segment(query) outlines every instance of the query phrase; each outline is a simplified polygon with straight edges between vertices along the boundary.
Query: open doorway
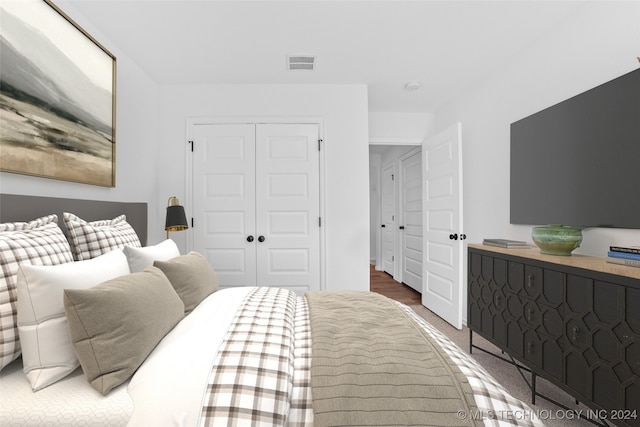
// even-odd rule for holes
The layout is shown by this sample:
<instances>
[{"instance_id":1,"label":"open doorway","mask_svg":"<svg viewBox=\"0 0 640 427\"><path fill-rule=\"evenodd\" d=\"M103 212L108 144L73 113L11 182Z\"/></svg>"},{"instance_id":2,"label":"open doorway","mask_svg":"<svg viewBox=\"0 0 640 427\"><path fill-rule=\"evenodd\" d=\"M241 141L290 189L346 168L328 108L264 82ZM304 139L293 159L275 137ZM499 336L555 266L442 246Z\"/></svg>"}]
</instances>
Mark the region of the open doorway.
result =
<instances>
[{"instance_id":1,"label":"open doorway","mask_svg":"<svg viewBox=\"0 0 640 427\"><path fill-rule=\"evenodd\" d=\"M418 292L422 292L422 170L421 146L417 145L370 145L370 254L371 263L376 271L385 271L395 280L409 286Z\"/></svg>"}]
</instances>

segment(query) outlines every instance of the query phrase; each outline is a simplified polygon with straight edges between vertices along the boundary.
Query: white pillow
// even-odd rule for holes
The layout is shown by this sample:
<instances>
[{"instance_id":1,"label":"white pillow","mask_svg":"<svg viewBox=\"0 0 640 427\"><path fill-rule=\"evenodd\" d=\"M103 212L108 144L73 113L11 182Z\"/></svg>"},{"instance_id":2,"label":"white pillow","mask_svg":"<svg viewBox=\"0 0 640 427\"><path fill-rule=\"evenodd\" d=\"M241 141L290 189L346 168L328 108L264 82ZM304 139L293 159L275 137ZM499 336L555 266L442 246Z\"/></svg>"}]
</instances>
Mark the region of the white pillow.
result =
<instances>
[{"instance_id":1,"label":"white pillow","mask_svg":"<svg viewBox=\"0 0 640 427\"><path fill-rule=\"evenodd\" d=\"M28 222L0 223L0 370L19 356L21 352L17 324L17 295L16 286L18 270L21 264L47 265L53 265L71 262L73 258L67 239L57 224L57 215L50 215Z\"/></svg>"},{"instance_id":2,"label":"white pillow","mask_svg":"<svg viewBox=\"0 0 640 427\"><path fill-rule=\"evenodd\" d=\"M105 281L130 273L126 257L121 249L117 249L90 260L74 262L52 266L21 265L17 277L18 308L17 321L23 356L23 370L34 391L41 389L56 382L74 371L79 365L70 336L63 301L63 289L88 289Z\"/></svg>"},{"instance_id":3,"label":"white pillow","mask_svg":"<svg viewBox=\"0 0 640 427\"><path fill-rule=\"evenodd\" d=\"M180 252L177 246L173 240L168 239L154 246L139 247L125 246L123 250L127 258L131 272L133 273L143 271L145 268L153 265L154 261L167 261L170 259L180 256Z\"/></svg>"}]
</instances>

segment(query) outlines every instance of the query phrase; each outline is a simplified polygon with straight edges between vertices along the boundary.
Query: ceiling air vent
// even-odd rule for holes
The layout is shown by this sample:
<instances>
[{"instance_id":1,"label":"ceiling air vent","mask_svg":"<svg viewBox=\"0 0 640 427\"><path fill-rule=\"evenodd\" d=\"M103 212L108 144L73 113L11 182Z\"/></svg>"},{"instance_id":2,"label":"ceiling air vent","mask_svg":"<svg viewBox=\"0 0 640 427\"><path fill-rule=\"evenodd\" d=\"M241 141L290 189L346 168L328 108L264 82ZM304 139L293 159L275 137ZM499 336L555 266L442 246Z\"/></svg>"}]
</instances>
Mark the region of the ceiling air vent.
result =
<instances>
[{"instance_id":1,"label":"ceiling air vent","mask_svg":"<svg viewBox=\"0 0 640 427\"><path fill-rule=\"evenodd\" d=\"M309 55L287 55L287 65L289 70L304 70L313 71L315 66L316 59L315 56Z\"/></svg>"}]
</instances>

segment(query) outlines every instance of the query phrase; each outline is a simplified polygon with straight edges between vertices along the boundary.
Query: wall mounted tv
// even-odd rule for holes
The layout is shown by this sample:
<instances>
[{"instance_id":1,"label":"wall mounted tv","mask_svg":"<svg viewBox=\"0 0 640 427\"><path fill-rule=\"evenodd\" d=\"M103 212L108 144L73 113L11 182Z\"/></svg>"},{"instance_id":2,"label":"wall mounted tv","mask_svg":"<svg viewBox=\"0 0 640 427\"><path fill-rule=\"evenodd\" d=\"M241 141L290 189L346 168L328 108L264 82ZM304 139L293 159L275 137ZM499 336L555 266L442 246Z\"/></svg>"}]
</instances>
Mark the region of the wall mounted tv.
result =
<instances>
[{"instance_id":1,"label":"wall mounted tv","mask_svg":"<svg viewBox=\"0 0 640 427\"><path fill-rule=\"evenodd\" d=\"M510 220L512 224L540 225L545 224L559 224L580 227L640 228L640 68L539 112L511 124L510 183Z\"/></svg>"}]
</instances>

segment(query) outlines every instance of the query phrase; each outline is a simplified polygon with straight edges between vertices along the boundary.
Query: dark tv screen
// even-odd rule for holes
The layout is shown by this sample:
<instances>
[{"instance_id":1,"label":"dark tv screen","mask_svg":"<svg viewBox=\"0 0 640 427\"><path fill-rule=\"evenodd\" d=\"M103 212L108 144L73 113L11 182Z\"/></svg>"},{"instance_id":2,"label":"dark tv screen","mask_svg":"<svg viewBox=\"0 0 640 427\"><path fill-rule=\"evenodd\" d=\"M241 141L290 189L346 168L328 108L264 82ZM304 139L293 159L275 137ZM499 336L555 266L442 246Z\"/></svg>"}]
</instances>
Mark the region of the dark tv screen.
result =
<instances>
[{"instance_id":1,"label":"dark tv screen","mask_svg":"<svg viewBox=\"0 0 640 427\"><path fill-rule=\"evenodd\" d=\"M640 228L640 68L597 87L511 124L510 183L510 220L512 224L559 224L580 227Z\"/></svg>"}]
</instances>

